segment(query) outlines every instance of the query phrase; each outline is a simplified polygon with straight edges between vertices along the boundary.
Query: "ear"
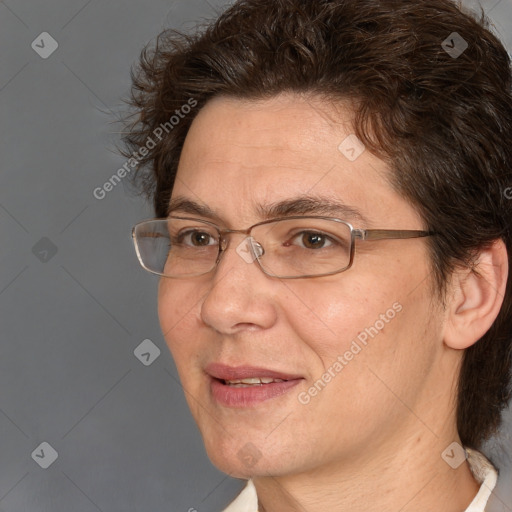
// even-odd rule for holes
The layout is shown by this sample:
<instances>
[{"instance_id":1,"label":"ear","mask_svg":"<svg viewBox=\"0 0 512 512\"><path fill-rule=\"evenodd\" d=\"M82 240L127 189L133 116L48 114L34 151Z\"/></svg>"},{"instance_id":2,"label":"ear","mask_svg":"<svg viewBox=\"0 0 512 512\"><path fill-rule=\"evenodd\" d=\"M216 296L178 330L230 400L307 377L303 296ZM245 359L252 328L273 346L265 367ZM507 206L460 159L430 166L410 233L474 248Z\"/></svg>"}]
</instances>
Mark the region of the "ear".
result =
<instances>
[{"instance_id":1,"label":"ear","mask_svg":"<svg viewBox=\"0 0 512 512\"><path fill-rule=\"evenodd\" d=\"M468 268L456 270L452 276L450 287L451 292L447 298L446 313L446 320L444 332L444 344L453 349L465 349L477 342L490 328L498 315L504 299L508 275L508 260L506 246L501 239L493 242L492 246L480 250L477 254L476 263L472 269Z\"/></svg>"}]
</instances>

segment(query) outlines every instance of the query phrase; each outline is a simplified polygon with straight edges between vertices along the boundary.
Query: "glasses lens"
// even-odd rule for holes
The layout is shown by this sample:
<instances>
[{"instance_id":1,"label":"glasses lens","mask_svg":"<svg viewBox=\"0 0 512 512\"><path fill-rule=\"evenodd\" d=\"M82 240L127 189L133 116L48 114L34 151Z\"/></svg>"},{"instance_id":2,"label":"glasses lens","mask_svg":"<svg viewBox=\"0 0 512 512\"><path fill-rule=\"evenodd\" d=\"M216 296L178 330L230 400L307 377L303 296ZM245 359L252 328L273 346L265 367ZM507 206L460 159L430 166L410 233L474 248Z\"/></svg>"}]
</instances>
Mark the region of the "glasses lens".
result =
<instances>
[{"instance_id":1,"label":"glasses lens","mask_svg":"<svg viewBox=\"0 0 512 512\"><path fill-rule=\"evenodd\" d=\"M214 267L218 254L219 236L217 230L212 226L197 220L169 218L149 221L141 223L135 226L134 234L137 250L142 266L151 272L170 277L184 277L198 275L209 272Z\"/></svg>"},{"instance_id":2,"label":"glasses lens","mask_svg":"<svg viewBox=\"0 0 512 512\"><path fill-rule=\"evenodd\" d=\"M253 238L263 246L265 253L259 260L262 267L269 274L283 278L290 277L319 276L341 271L349 267L351 256L351 227L345 223L337 221L305 217L307 218L281 220L257 226L253 231Z\"/></svg>"}]
</instances>

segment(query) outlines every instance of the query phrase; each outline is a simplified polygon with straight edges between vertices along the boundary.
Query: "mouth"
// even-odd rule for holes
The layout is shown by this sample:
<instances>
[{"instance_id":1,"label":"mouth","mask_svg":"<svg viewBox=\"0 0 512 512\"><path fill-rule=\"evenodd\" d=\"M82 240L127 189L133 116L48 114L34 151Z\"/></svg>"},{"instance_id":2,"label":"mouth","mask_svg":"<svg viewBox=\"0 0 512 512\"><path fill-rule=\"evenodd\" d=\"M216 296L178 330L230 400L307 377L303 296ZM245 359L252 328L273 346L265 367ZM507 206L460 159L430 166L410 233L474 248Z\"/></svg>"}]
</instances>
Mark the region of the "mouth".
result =
<instances>
[{"instance_id":1,"label":"mouth","mask_svg":"<svg viewBox=\"0 0 512 512\"><path fill-rule=\"evenodd\" d=\"M245 387L260 386L273 383L280 382L286 382L286 379L275 379L264 377L254 377L256 378L251 378L232 380L226 380L222 379L222 382L226 385L233 387L237 387L240 388Z\"/></svg>"},{"instance_id":2,"label":"mouth","mask_svg":"<svg viewBox=\"0 0 512 512\"><path fill-rule=\"evenodd\" d=\"M240 408L253 407L268 400L276 398L287 393L304 379L300 376L267 369L248 366L242 366L232 367L214 362L206 367L206 372L210 379L210 389L213 399L222 406L234 408Z\"/></svg>"}]
</instances>

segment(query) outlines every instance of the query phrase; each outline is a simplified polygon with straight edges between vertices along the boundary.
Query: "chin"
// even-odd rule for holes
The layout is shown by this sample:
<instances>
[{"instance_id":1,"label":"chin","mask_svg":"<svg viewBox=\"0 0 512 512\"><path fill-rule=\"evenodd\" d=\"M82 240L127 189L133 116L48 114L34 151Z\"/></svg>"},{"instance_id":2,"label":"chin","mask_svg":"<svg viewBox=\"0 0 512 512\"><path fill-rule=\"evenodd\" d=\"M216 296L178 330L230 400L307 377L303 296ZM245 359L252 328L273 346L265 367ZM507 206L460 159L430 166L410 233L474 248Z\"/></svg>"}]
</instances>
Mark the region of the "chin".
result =
<instances>
[{"instance_id":1,"label":"chin","mask_svg":"<svg viewBox=\"0 0 512 512\"><path fill-rule=\"evenodd\" d=\"M221 471L235 478L247 479L258 476L280 476L293 472L293 468L290 467L291 462L289 454L281 453L272 453L272 451L265 453L257 447L262 445L255 440L251 443L249 436L242 441L238 438L234 436L230 439L226 439L224 443L217 440L205 443L206 452L210 460L215 467Z\"/></svg>"},{"instance_id":2,"label":"chin","mask_svg":"<svg viewBox=\"0 0 512 512\"><path fill-rule=\"evenodd\" d=\"M217 469L234 478L247 479L251 478L256 469L257 465L259 470L259 463L251 461L249 463L243 460L243 457L238 457L236 452L222 452L217 448L207 449L207 454L211 462Z\"/></svg>"},{"instance_id":3,"label":"chin","mask_svg":"<svg viewBox=\"0 0 512 512\"><path fill-rule=\"evenodd\" d=\"M219 459L210 458L213 465L222 472L234 478L243 479L249 479L257 477L266 477L271 476L275 477L284 475L290 473L280 464L273 464L266 461L260 460L255 463L251 462L241 461L240 460L223 457Z\"/></svg>"}]
</instances>

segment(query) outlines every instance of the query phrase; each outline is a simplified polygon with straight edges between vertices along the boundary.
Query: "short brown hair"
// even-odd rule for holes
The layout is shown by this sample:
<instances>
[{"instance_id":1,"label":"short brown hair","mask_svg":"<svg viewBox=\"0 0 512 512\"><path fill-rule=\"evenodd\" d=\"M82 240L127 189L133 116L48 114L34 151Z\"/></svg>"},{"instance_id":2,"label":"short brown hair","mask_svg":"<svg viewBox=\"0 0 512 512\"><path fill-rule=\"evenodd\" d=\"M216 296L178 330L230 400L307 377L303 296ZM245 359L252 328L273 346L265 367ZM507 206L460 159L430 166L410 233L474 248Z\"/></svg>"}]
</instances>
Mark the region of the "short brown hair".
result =
<instances>
[{"instance_id":1,"label":"short brown hair","mask_svg":"<svg viewBox=\"0 0 512 512\"><path fill-rule=\"evenodd\" d=\"M162 32L153 47L146 47L133 77L132 102L135 117L126 140L128 153L139 150L176 111L193 98L198 107L169 130L154 148L140 158L136 181L153 201L157 218L166 216L181 150L194 115L212 97L222 95L247 99L264 99L286 91L316 95L335 101L350 101L355 107L354 131L370 150L391 164L391 184L419 211L426 228L441 234L428 240L435 287L443 299L448 278L457 265L472 266L475 252L500 238L505 241L512 269L512 202L504 192L512 187L512 105L510 60L505 49L491 32L483 12L479 20L448 0L239 0L213 22L190 35L171 30ZM476 448L500 427L501 412L511 397L512 335L512 280L509 276L503 306L491 329L474 345L465 351L458 385L457 414L458 432L465 446ZM459 56L448 51L456 42L467 47Z\"/></svg>"}]
</instances>

